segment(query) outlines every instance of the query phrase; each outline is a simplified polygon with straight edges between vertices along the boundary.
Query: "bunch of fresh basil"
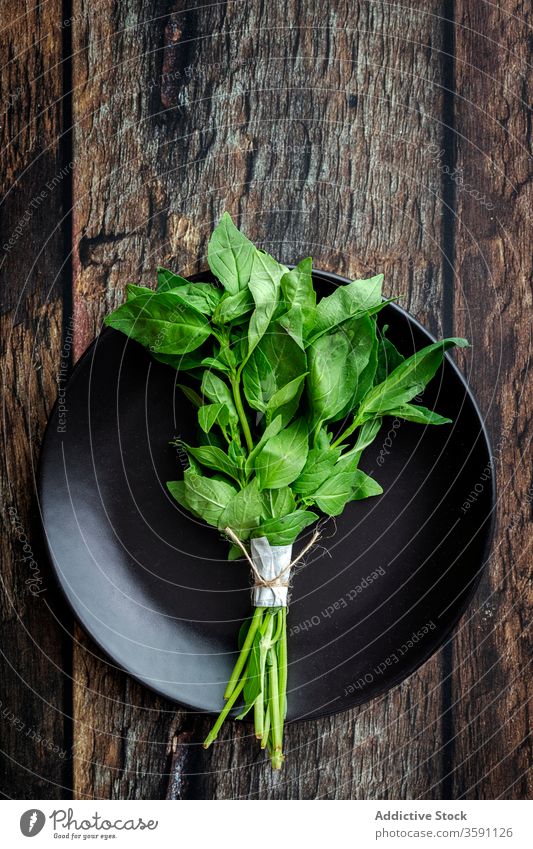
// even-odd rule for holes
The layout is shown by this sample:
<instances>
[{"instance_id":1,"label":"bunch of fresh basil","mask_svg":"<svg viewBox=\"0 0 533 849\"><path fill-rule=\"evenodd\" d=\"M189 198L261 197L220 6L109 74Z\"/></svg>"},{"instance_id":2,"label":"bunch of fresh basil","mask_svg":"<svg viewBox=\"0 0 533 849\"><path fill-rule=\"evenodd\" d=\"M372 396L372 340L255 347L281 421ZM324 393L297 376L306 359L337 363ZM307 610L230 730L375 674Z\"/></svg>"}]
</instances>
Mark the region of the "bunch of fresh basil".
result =
<instances>
[{"instance_id":1,"label":"bunch of fresh basil","mask_svg":"<svg viewBox=\"0 0 533 849\"><path fill-rule=\"evenodd\" d=\"M155 359L187 374L189 384L180 387L197 410L199 434L197 446L182 443L190 462L181 480L167 483L171 494L187 511L222 531L229 527L244 543L252 537L266 537L273 546L290 544L322 514L338 516L349 502L382 493L381 485L358 468L362 451L375 439L385 415L425 424L445 424L451 420L413 402L436 373L448 348L468 346L465 339L453 338L434 343L405 359L377 326L376 315L388 301L382 299L382 275L339 286L332 294L318 299L314 287L310 257L291 270L251 243L225 213L209 239L208 264L217 282L194 283L159 267L157 291L128 284L126 302L105 319L107 325L123 332L149 349ZM286 685L285 611L258 608L244 635L233 688L226 689L227 703L207 743L211 742L234 702L244 691L246 712L253 707L263 744L269 748L274 766L281 765L281 733L285 706L285 692L280 693L280 680ZM278 728L273 728L272 689L276 689ZM241 556L240 548L231 544L230 558ZM273 662L277 663L276 682L270 680Z\"/></svg>"}]
</instances>

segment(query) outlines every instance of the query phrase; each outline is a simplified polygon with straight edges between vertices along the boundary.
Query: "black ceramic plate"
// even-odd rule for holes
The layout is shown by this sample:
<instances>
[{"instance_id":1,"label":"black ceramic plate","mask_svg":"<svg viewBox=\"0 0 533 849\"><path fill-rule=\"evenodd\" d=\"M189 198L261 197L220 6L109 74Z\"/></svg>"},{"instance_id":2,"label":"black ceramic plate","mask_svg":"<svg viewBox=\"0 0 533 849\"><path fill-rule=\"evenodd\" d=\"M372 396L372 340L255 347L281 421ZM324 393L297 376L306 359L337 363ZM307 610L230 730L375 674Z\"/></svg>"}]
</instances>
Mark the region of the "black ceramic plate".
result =
<instances>
[{"instance_id":1,"label":"black ceramic plate","mask_svg":"<svg viewBox=\"0 0 533 849\"><path fill-rule=\"evenodd\" d=\"M194 416L175 383L180 379L172 368L155 363L139 345L110 329L99 337L77 365L66 390L66 417L60 421L57 407L48 425L41 461L40 496L45 535L58 580L79 621L116 664L159 693L195 710L217 711L235 657L237 632L250 604L249 575L245 562L226 562L227 545L216 532L185 514L169 495L164 482L179 477L179 459L169 441L176 435L191 436ZM479 484L490 461L490 451L480 415L465 382L451 361L447 361L425 394L424 403L454 420L453 426L429 427L388 419L360 465L384 486L383 496L350 504L335 525L330 520L319 548L307 558L307 567L295 576L289 615L289 717L295 719L333 713L368 700L408 676L441 645L464 611L479 578L489 545L493 497L492 480ZM384 309L379 320L390 325L389 336L406 356L433 339L411 316L393 304ZM317 272L318 285L326 292L343 279Z\"/></svg>"}]
</instances>

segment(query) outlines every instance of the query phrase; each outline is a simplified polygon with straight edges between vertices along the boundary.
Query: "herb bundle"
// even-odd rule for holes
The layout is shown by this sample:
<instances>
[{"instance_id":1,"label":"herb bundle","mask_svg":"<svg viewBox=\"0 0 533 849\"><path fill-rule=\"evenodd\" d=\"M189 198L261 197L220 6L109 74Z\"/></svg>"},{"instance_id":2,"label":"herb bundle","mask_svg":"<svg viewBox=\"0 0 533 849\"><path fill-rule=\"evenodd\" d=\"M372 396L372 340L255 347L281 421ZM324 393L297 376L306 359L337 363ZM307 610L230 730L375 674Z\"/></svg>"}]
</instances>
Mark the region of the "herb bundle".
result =
<instances>
[{"instance_id":1,"label":"herb bundle","mask_svg":"<svg viewBox=\"0 0 533 849\"><path fill-rule=\"evenodd\" d=\"M252 711L256 736L268 751L274 768L282 766L287 680L287 592L294 540L322 515L338 516L349 502L381 494L381 486L358 467L362 452L376 437L385 415L429 425L442 425L451 421L413 401L436 373L448 348L468 346L465 339L451 338L430 345L405 359L375 322L377 314L387 302L382 299L382 275L339 286L332 294L318 298L314 288L310 257L291 270L251 243L225 213L209 240L208 264L217 282L191 282L163 268L158 269L157 290L128 284L126 302L107 317L105 323L144 345L157 360L185 373L192 385L180 385L188 400L197 407L198 439L196 446L178 440L190 463L181 480L168 482L168 490L184 509L224 533L230 543L229 560L246 555L254 575L253 615L242 625L238 639L239 655L224 694L225 705L203 745L208 746L216 739L223 721L238 703L241 719Z\"/></svg>"}]
</instances>

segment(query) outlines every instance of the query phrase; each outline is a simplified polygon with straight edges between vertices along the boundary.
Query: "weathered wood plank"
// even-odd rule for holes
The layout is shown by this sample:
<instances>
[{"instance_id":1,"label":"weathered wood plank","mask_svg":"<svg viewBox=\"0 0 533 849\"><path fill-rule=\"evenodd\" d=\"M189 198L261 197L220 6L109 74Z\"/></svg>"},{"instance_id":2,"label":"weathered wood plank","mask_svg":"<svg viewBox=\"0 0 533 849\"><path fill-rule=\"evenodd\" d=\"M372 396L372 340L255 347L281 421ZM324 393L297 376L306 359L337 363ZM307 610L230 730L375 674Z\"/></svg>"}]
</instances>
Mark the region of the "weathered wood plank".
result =
<instances>
[{"instance_id":1,"label":"weathered wood plank","mask_svg":"<svg viewBox=\"0 0 533 849\"><path fill-rule=\"evenodd\" d=\"M495 4L457 0L456 133L458 178L464 182L457 185L457 252L455 298L455 329L473 339L473 356L467 370L491 429L498 483L497 527L493 553L479 593L455 640L452 684L453 716L453 765L449 789L456 798L526 798L531 796L531 751L528 707L531 648L527 627L531 605L531 437L532 387L527 375L531 354L532 259L531 254L531 212L533 196L530 149L531 59L529 39L533 22L530 4L518 1Z\"/></svg>"},{"instance_id":2,"label":"weathered wood plank","mask_svg":"<svg viewBox=\"0 0 533 849\"><path fill-rule=\"evenodd\" d=\"M22 10L17 2L4 3L3 14L0 138L2 160L0 217L2 234L0 272L2 290L1 345L3 396L2 417L4 449L0 452L0 475L2 479L2 558L0 694L1 778L2 793L13 798L68 798L70 790L70 642L56 618L59 614L65 627L70 621L57 597L59 593L50 573L39 532L35 499L36 463L46 421L57 392L60 356L68 362L68 347L62 347L62 296L65 238L64 213L69 170L60 136L62 131L61 3L51 0L44 18L38 6Z\"/></svg>"},{"instance_id":3,"label":"weathered wood plank","mask_svg":"<svg viewBox=\"0 0 533 849\"><path fill-rule=\"evenodd\" d=\"M385 270L388 293L404 293L403 303L439 333L443 305L441 172L431 155L432 145L442 146L443 80L446 72L440 4L415 2L408 8L387 3L340 2L328 10L323 3L229 3L195 9L184 3L157 4L92 4L79 0L74 3L74 145L77 161L74 183L74 231L76 350L78 356L98 331L104 314L118 302L127 280L150 283L158 261L189 274L205 265L205 246L214 221L227 207L252 238L287 262L312 253L318 266L354 276ZM333 719L288 728L288 764L282 776L275 776L244 737L246 729L230 726L214 749L204 754L180 744L202 740L205 721L187 727L158 701L92 655L91 642L80 634L74 660L77 760L75 767L76 795L127 797L166 795L171 796L313 798L439 796L442 773L441 660L437 655L406 683L370 706Z\"/></svg>"},{"instance_id":4,"label":"weathered wood plank","mask_svg":"<svg viewBox=\"0 0 533 849\"><path fill-rule=\"evenodd\" d=\"M157 259L163 254L164 236L156 211L166 202L153 175L154 141L149 151L143 150L147 138L152 136L151 112L153 75L160 64L165 21L159 3L119 5L108 2L97 8L83 1L73 4L73 144L76 163L73 190L73 297L76 326L74 351L76 359L98 333L103 315L114 305L127 280L151 280ZM180 796L182 781L176 754L183 751L180 734L187 727L175 706L165 702L135 683L105 659L100 659L91 639L77 627L74 654L74 791L76 798L165 798L171 786L174 795Z\"/></svg>"}]
</instances>

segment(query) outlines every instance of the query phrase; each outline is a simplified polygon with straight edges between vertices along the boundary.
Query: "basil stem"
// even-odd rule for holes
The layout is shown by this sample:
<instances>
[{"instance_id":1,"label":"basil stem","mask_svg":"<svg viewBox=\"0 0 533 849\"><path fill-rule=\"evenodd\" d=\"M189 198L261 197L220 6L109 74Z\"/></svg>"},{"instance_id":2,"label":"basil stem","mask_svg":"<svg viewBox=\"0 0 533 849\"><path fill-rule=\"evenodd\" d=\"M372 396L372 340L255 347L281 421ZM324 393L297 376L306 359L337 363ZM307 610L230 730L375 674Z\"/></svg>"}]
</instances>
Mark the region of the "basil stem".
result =
<instances>
[{"instance_id":1,"label":"basil stem","mask_svg":"<svg viewBox=\"0 0 533 849\"><path fill-rule=\"evenodd\" d=\"M272 643L273 616L270 613L270 609L265 610L263 624L260 629L259 652L260 654L259 661L260 691L256 697L254 704L254 717L255 733L258 740L263 738L265 691L265 669L268 651Z\"/></svg>"},{"instance_id":2,"label":"basil stem","mask_svg":"<svg viewBox=\"0 0 533 849\"><path fill-rule=\"evenodd\" d=\"M274 768L280 768L283 761L283 731L286 708L287 660L286 608L257 607L249 626L243 645L226 690L226 703L204 743L205 749L215 740L222 725L239 696L243 693L245 706L239 718L243 718L253 706L255 736L261 740L261 748L268 750Z\"/></svg>"},{"instance_id":3,"label":"basil stem","mask_svg":"<svg viewBox=\"0 0 533 849\"><path fill-rule=\"evenodd\" d=\"M261 739L261 749L265 749L267 747L270 731L270 712L268 678L266 675L265 678L264 707L263 735Z\"/></svg>"},{"instance_id":4,"label":"basil stem","mask_svg":"<svg viewBox=\"0 0 533 849\"><path fill-rule=\"evenodd\" d=\"M360 420L356 417L354 417L352 424L348 426L342 434L333 442L332 441L331 447L334 448L341 444L345 439L353 433L356 428L360 425Z\"/></svg>"},{"instance_id":5,"label":"basil stem","mask_svg":"<svg viewBox=\"0 0 533 849\"><path fill-rule=\"evenodd\" d=\"M283 607L279 614L282 623L281 634L277 644L279 676L280 706L280 711L282 726L282 730L286 712L286 693L288 673L287 664L287 634L286 627L287 609Z\"/></svg>"},{"instance_id":6,"label":"basil stem","mask_svg":"<svg viewBox=\"0 0 533 849\"><path fill-rule=\"evenodd\" d=\"M203 746L207 749L216 738L223 723L244 687L245 682L245 678L243 677L233 691L233 692L220 713L214 725L205 740Z\"/></svg>"},{"instance_id":7,"label":"basil stem","mask_svg":"<svg viewBox=\"0 0 533 849\"><path fill-rule=\"evenodd\" d=\"M261 623L264 608L256 607L244 643L227 685L224 694L224 699L228 699L232 694L249 655L255 634Z\"/></svg>"},{"instance_id":8,"label":"basil stem","mask_svg":"<svg viewBox=\"0 0 533 849\"><path fill-rule=\"evenodd\" d=\"M254 702L254 728L256 739L262 740L264 735L264 696L263 691L261 691Z\"/></svg>"},{"instance_id":9,"label":"basil stem","mask_svg":"<svg viewBox=\"0 0 533 849\"><path fill-rule=\"evenodd\" d=\"M282 730L279 700L279 688L278 669L276 652L271 648L268 654L267 664L269 669L270 704L270 708L272 731L272 746L271 759L273 768L277 769L281 768L283 760L282 747Z\"/></svg>"},{"instance_id":10,"label":"basil stem","mask_svg":"<svg viewBox=\"0 0 533 849\"><path fill-rule=\"evenodd\" d=\"M235 406L243 432L249 453L253 450L254 446L250 428L247 420L242 401L240 390L240 382L238 378L232 377L231 382Z\"/></svg>"}]
</instances>

